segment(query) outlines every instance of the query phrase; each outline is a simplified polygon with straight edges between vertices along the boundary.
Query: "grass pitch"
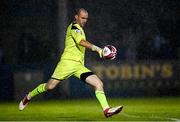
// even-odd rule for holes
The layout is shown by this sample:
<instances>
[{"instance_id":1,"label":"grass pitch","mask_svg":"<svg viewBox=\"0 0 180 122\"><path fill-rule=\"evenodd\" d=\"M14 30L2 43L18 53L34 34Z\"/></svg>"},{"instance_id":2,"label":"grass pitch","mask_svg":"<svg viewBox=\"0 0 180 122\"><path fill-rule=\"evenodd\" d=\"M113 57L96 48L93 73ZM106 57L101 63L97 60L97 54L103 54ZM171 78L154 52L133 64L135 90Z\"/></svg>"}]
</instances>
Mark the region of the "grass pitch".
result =
<instances>
[{"instance_id":1,"label":"grass pitch","mask_svg":"<svg viewBox=\"0 0 180 122\"><path fill-rule=\"evenodd\" d=\"M24 111L19 111L18 108L18 102L0 102L0 120L6 120L13 121L11 120L26 121L35 121L33 120L40 121L38 120L45 121L136 121L134 120L143 121L180 121L180 97L175 97L171 98L167 97L169 98L131 98L113 99L109 99L109 103L113 106L122 104L124 107L123 111L121 113L110 118L105 118L103 114L100 106L95 98L93 99L70 100L45 101L31 101L31 102Z\"/></svg>"}]
</instances>

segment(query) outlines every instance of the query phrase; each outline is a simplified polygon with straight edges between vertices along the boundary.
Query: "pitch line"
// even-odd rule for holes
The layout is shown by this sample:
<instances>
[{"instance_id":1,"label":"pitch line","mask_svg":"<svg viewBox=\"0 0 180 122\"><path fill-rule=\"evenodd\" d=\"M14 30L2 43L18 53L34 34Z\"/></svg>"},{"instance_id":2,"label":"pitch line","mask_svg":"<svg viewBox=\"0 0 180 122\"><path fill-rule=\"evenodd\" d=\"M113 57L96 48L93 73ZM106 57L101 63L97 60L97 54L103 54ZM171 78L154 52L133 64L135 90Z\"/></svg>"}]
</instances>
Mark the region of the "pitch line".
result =
<instances>
[{"instance_id":1,"label":"pitch line","mask_svg":"<svg viewBox=\"0 0 180 122\"><path fill-rule=\"evenodd\" d=\"M168 122L168 120L171 121L180 122L180 119L178 118L168 118L170 117L167 118L155 116L154 115L151 117L147 117L150 119L159 119L157 118L162 119L167 119ZM142 118L143 116L134 115L132 114L122 113L120 114L127 117L136 118Z\"/></svg>"}]
</instances>

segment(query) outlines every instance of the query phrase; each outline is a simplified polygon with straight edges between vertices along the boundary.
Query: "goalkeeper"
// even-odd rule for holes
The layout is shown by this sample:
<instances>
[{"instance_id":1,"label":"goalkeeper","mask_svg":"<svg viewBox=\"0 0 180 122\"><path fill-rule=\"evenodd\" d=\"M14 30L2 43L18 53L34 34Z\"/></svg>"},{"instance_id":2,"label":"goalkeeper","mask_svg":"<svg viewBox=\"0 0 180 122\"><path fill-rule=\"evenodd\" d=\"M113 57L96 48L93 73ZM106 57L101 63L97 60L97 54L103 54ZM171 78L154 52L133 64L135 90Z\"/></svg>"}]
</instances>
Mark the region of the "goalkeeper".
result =
<instances>
[{"instance_id":1,"label":"goalkeeper","mask_svg":"<svg viewBox=\"0 0 180 122\"><path fill-rule=\"evenodd\" d=\"M43 83L38 86L33 90L28 93L19 104L19 110L23 110L27 105L31 99L37 95L47 91L49 91L53 89L62 81L70 77L70 76L74 76L80 79L94 88L96 97L98 100L103 110L105 117L109 117L120 112L122 110L123 106L111 107L109 106L104 92L103 85L102 81L90 70L84 66L84 62L85 48L90 49L97 52L102 59L103 56L102 49L92 44L86 40L86 37L83 28L85 25L88 19L88 13L85 9L81 8L76 11L74 18L75 16L75 21L70 24L67 29L66 36L65 44L65 48L60 60L55 69L53 74L52 74L51 78L47 83Z\"/></svg>"}]
</instances>

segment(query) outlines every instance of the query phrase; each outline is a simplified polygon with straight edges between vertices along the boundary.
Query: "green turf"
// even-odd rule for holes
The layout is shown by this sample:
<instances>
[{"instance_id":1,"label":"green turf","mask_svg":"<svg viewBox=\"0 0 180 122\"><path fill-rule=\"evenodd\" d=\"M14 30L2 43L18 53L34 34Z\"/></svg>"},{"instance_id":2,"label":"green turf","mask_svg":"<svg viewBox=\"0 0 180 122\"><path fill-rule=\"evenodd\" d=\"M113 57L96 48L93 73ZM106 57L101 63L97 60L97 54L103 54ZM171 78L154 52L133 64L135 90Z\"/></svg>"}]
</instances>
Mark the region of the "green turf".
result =
<instances>
[{"instance_id":1,"label":"green turf","mask_svg":"<svg viewBox=\"0 0 180 122\"><path fill-rule=\"evenodd\" d=\"M57 120L64 121L62 120L71 121L125 121L130 121L134 120L143 121L147 120L150 121L180 121L180 97L172 98L132 98L126 99L128 98L118 99L109 99L109 103L112 105L118 105L123 103L124 107L123 111L119 114L110 118L105 118L100 107L100 106L96 100L97 99L69 100L46 101L32 101L24 111L19 111L18 108L18 102L8 103L1 102L0 105L0 120L24 120L22 121L31 120Z\"/></svg>"}]
</instances>

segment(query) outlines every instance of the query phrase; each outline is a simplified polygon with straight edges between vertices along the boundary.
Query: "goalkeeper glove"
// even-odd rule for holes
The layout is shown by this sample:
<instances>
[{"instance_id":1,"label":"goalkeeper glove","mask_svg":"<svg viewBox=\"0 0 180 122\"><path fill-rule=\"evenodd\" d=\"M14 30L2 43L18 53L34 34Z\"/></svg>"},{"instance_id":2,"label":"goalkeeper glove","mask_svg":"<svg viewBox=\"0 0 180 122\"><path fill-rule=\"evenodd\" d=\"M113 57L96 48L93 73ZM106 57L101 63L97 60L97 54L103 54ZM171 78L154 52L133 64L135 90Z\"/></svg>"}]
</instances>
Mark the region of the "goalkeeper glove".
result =
<instances>
[{"instance_id":1,"label":"goalkeeper glove","mask_svg":"<svg viewBox=\"0 0 180 122\"><path fill-rule=\"evenodd\" d=\"M103 49L97 46L93 45L92 47L92 51L97 51L99 54L100 58L104 57L103 56Z\"/></svg>"},{"instance_id":2,"label":"goalkeeper glove","mask_svg":"<svg viewBox=\"0 0 180 122\"><path fill-rule=\"evenodd\" d=\"M100 58L103 58L103 49L102 49L98 51Z\"/></svg>"}]
</instances>

